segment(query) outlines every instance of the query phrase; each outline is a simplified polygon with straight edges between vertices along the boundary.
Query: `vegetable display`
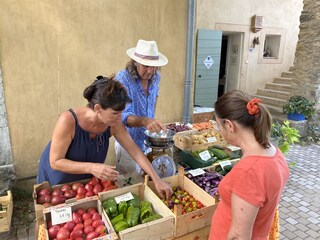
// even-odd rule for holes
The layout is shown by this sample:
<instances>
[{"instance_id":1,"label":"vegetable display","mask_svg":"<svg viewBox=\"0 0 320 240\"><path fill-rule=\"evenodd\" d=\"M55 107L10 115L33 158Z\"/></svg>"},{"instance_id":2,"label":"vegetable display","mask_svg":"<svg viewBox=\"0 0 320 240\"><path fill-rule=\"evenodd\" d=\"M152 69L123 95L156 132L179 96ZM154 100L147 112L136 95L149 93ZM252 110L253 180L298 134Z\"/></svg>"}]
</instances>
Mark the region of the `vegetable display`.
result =
<instances>
[{"instance_id":1,"label":"vegetable display","mask_svg":"<svg viewBox=\"0 0 320 240\"><path fill-rule=\"evenodd\" d=\"M47 223L49 239L63 240L72 239L82 239L91 240L95 238L105 236L107 231L104 223L102 220L101 216L96 209L91 207L86 210L82 208L77 209L76 211L72 212L72 221L56 225L52 225L50 221Z\"/></svg>"},{"instance_id":2,"label":"vegetable display","mask_svg":"<svg viewBox=\"0 0 320 240\"><path fill-rule=\"evenodd\" d=\"M223 177L223 176L219 174L216 172L212 172L205 170L205 173L201 175L195 176L189 173L186 176L196 184L212 196L214 197L217 195L218 191L218 186Z\"/></svg>"},{"instance_id":3,"label":"vegetable display","mask_svg":"<svg viewBox=\"0 0 320 240\"><path fill-rule=\"evenodd\" d=\"M96 195L100 192L115 189L118 187L111 181L103 181L93 176L88 182L88 183L84 184L80 182L76 182L71 184L65 184L60 187L56 187L53 191L49 188L43 188L37 191L37 204L41 204L47 207L53 206L64 203L68 199L72 198L81 199L86 197L90 197Z\"/></svg>"},{"instance_id":4,"label":"vegetable display","mask_svg":"<svg viewBox=\"0 0 320 240\"><path fill-rule=\"evenodd\" d=\"M173 189L173 193L170 199L168 200L162 199L162 200L167 207L173 212L174 212L174 206L179 204L182 208L182 214L186 214L199 209L204 208L204 205L198 200L197 200L190 194L185 190L178 186L175 186L171 189Z\"/></svg>"},{"instance_id":5,"label":"vegetable display","mask_svg":"<svg viewBox=\"0 0 320 240\"><path fill-rule=\"evenodd\" d=\"M162 216L154 212L153 208L151 203L147 201L141 201L137 195L133 193L131 193L134 198L127 201L119 201L118 205L114 197L111 197L103 201L102 200L102 205L109 218L111 219L111 223L117 233L128 228L136 226L136 225L145 223L156 220L162 218Z\"/></svg>"},{"instance_id":6,"label":"vegetable display","mask_svg":"<svg viewBox=\"0 0 320 240\"><path fill-rule=\"evenodd\" d=\"M179 123L172 123L167 125L166 124L167 129L169 129L175 131L177 134L177 132L181 132L186 131L192 129L187 125L189 124Z\"/></svg>"}]
</instances>

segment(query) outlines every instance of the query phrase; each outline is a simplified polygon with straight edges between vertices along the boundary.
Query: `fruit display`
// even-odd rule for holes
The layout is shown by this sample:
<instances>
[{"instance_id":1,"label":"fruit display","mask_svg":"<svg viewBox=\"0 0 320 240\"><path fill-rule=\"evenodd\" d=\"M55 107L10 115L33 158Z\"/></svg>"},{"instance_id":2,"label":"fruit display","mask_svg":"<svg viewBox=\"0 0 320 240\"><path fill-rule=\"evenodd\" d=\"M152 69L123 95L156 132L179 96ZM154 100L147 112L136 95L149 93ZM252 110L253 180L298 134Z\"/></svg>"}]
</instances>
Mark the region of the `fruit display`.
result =
<instances>
[{"instance_id":1,"label":"fruit display","mask_svg":"<svg viewBox=\"0 0 320 240\"><path fill-rule=\"evenodd\" d=\"M56 187L52 190L51 188L43 188L37 191L37 198L36 200L37 204L41 204L47 207L54 206L63 203L68 199L74 198L79 199L96 195L100 192L115 189L118 187L111 181L103 181L93 176L88 182L84 184L85 183L78 182L67 184L61 185L63 186Z\"/></svg>"},{"instance_id":2,"label":"fruit display","mask_svg":"<svg viewBox=\"0 0 320 240\"><path fill-rule=\"evenodd\" d=\"M155 213L150 202L146 201L141 201L137 195L133 193L131 193L134 198L127 201L121 201L117 203L115 198L111 197L103 201L102 200L102 205L109 218L114 228L117 233L128 228L133 227L137 225L153 221L163 217L159 214Z\"/></svg>"},{"instance_id":3,"label":"fruit display","mask_svg":"<svg viewBox=\"0 0 320 240\"><path fill-rule=\"evenodd\" d=\"M201 175L195 176L189 173L186 176L196 184L212 196L215 197L218 193L218 186L223 177L223 176L218 173L205 170L205 173Z\"/></svg>"},{"instance_id":4,"label":"fruit display","mask_svg":"<svg viewBox=\"0 0 320 240\"><path fill-rule=\"evenodd\" d=\"M65 240L69 239L74 240L91 240L98 237L101 237L107 234L105 225L102 219L100 214L97 212L96 208L91 207L86 210L84 208L80 208L72 212L72 221L56 225L52 225L51 221L47 222L47 226L49 239L61 240Z\"/></svg>"},{"instance_id":5,"label":"fruit display","mask_svg":"<svg viewBox=\"0 0 320 240\"><path fill-rule=\"evenodd\" d=\"M171 189L173 189L173 193L170 199L166 200L162 199L162 200L167 207L173 212L174 212L174 205L178 205L182 207L182 214L186 214L199 209L204 208L204 205L198 200L197 200L190 194L185 190L178 186L175 186Z\"/></svg>"}]
</instances>

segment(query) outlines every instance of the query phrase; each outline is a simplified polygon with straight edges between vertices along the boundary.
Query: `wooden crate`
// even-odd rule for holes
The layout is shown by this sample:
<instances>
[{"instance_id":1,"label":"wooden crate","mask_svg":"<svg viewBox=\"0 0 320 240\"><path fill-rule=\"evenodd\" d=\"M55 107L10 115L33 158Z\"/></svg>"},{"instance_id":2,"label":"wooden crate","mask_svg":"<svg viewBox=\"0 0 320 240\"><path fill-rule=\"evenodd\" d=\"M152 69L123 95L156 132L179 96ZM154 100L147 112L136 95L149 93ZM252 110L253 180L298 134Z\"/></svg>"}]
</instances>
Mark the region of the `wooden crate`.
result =
<instances>
[{"instance_id":1,"label":"wooden crate","mask_svg":"<svg viewBox=\"0 0 320 240\"><path fill-rule=\"evenodd\" d=\"M35 215L36 219L39 218L43 218L43 211L45 208L46 207L41 204L37 204L37 192L42 189L47 188L51 190L52 191L55 189L61 188L62 186L66 184L71 185L76 182L79 182L84 184L88 183L90 179L84 179L86 180L81 180L67 183L51 186L49 182L48 181L42 182L44 183L34 185L33 196L34 205L35 211ZM75 201L76 199L77 198L66 199L65 203L71 203Z\"/></svg>"},{"instance_id":2,"label":"wooden crate","mask_svg":"<svg viewBox=\"0 0 320 240\"><path fill-rule=\"evenodd\" d=\"M1 211L0 212L0 233L9 231L11 226L11 222L13 209L13 202L12 195L10 189L9 191L8 189L7 194L8 195L0 197L0 203L5 209Z\"/></svg>"},{"instance_id":3,"label":"wooden crate","mask_svg":"<svg viewBox=\"0 0 320 240\"><path fill-rule=\"evenodd\" d=\"M141 200L145 200L151 202L153 208L155 212L163 216L163 218L150 222L138 225L124 230L119 232L118 235L121 240L143 240L150 239L154 240L159 239L166 239L174 237L174 218L171 211L166 207L152 190L147 186L142 183L133 185L113 190L106 192L99 193L99 197L101 202L111 197L115 197L129 192L137 194Z\"/></svg>"},{"instance_id":4,"label":"wooden crate","mask_svg":"<svg viewBox=\"0 0 320 240\"><path fill-rule=\"evenodd\" d=\"M118 236L117 235L114 231L112 227L111 223L103 210L101 203L97 196L93 196L93 197L86 198L78 200L71 203L60 204L60 205L49 207L44 209L43 212L44 215L43 222L45 225L45 230L46 230L45 234L46 240L49 240L49 238L47 230L47 222L51 220L51 211L55 209L59 209L71 207L72 211L73 212L80 208L87 209L91 207L92 207L96 208L105 224L107 231L108 234L104 236L95 238L97 240L118 240ZM41 220L38 222L41 223Z\"/></svg>"},{"instance_id":5,"label":"wooden crate","mask_svg":"<svg viewBox=\"0 0 320 240\"><path fill-rule=\"evenodd\" d=\"M178 148L182 150L191 151L203 150L207 150L208 148L213 146L226 147L228 144L226 140L222 137L220 133L216 132L218 137L212 138L211 137L210 142L199 144L193 144L192 141L191 136L194 135L202 135L200 134L211 132L216 130L210 129L212 130L202 130L204 131L191 130L175 134L173 139L174 141L174 145Z\"/></svg>"},{"instance_id":6,"label":"wooden crate","mask_svg":"<svg viewBox=\"0 0 320 240\"><path fill-rule=\"evenodd\" d=\"M205 207L189 213L183 215L179 215L170 211L170 213L174 216L175 220L175 224L174 237L180 237L188 234L198 230L207 226L210 226L213 214L217 206L218 201L203 190L184 175L184 169L180 166L178 175L177 175L162 179L172 187L178 186L185 190L195 197L195 199L203 203ZM146 183L155 193L156 191L155 186L153 182L146 181ZM161 203L166 207L162 200Z\"/></svg>"},{"instance_id":7,"label":"wooden crate","mask_svg":"<svg viewBox=\"0 0 320 240\"><path fill-rule=\"evenodd\" d=\"M212 111L213 112L209 112L195 113L193 115L193 123L207 122L208 121L213 119L214 112Z\"/></svg>"},{"instance_id":8,"label":"wooden crate","mask_svg":"<svg viewBox=\"0 0 320 240\"><path fill-rule=\"evenodd\" d=\"M209 239L210 227L212 226L209 226L202 228L186 235L180 236L182 237L172 238L172 240L207 240Z\"/></svg>"}]
</instances>

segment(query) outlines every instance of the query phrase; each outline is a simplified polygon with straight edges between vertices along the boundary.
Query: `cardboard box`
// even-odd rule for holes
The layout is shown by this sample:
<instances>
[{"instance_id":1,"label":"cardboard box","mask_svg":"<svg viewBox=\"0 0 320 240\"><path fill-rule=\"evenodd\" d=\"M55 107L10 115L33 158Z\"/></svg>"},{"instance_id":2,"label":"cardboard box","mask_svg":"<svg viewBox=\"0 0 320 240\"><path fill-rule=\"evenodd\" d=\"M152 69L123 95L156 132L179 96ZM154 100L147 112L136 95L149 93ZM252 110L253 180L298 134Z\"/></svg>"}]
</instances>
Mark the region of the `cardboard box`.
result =
<instances>
[{"instance_id":1,"label":"cardboard box","mask_svg":"<svg viewBox=\"0 0 320 240\"><path fill-rule=\"evenodd\" d=\"M209 239L210 229L211 226L207 226L207 227L202 228L186 235L181 236L181 237L174 238L171 240L207 240Z\"/></svg>"},{"instance_id":2,"label":"cardboard box","mask_svg":"<svg viewBox=\"0 0 320 240\"><path fill-rule=\"evenodd\" d=\"M174 218L171 211L167 208L150 188L142 183L113 190L106 192L99 193L99 197L101 202L111 197L119 196L129 192L137 194L141 200L145 200L151 202L155 213L157 213L163 216L163 218L129 228L119 232L118 235L121 240L139 240L137 239L145 240L150 239L154 240L159 239L165 239L172 238L174 233Z\"/></svg>"},{"instance_id":3,"label":"cardboard box","mask_svg":"<svg viewBox=\"0 0 320 240\"><path fill-rule=\"evenodd\" d=\"M13 209L13 202L12 195L10 189L9 191L8 189L7 194L8 195L0 197L0 204L2 205L2 209L0 212L0 233L9 231L11 226L11 222Z\"/></svg>"},{"instance_id":4,"label":"cardboard box","mask_svg":"<svg viewBox=\"0 0 320 240\"><path fill-rule=\"evenodd\" d=\"M203 190L184 175L184 169L180 167L178 175L177 175L162 179L163 180L168 183L171 187L178 186L185 190L195 198L195 199L200 201L205 207L189 213L182 215L176 213L170 212L175 219L175 223L174 236L179 237L183 236L198 230L207 226L210 226L213 214L217 206L218 201ZM156 192L154 182L150 181L146 182L146 183L152 190ZM167 207L162 201L161 200L161 204Z\"/></svg>"},{"instance_id":5,"label":"cardboard box","mask_svg":"<svg viewBox=\"0 0 320 240\"><path fill-rule=\"evenodd\" d=\"M101 217L104 222L107 229L107 235L100 237L95 238L95 240L117 240L118 238L117 234L114 231L112 227L111 223L107 217L104 212L100 201L97 196L93 196L93 197L86 198L75 201L73 203L63 204L43 209L44 218L44 222L46 231L46 239L49 240L49 238L47 229L47 222L51 220L51 212L54 210L66 208L71 207L72 212L76 211L77 209L82 208L86 210L91 207L97 208L96 209L101 216Z\"/></svg>"}]
</instances>

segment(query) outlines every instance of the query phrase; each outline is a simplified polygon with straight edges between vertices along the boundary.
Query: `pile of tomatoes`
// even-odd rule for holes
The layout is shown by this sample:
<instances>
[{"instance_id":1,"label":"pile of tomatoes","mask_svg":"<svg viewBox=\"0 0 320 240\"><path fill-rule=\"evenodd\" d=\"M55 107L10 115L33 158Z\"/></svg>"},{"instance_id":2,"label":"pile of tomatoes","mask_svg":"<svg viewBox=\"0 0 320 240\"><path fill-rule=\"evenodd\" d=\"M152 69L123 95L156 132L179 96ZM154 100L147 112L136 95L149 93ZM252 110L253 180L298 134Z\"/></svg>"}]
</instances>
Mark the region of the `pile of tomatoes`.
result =
<instances>
[{"instance_id":1,"label":"pile of tomatoes","mask_svg":"<svg viewBox=\"0 0 320 240\"><path fill-rule=\"evenodd\" d=\"M49 239L64 240L70 239L73 240L82 240L84 239L89 240L106 235L106 228L104 223L100 215L95 208L91 207L86 210L82 208L77 209L76 211L72 213L72 221L67 222L62 224L52 225L50 221L47 224Z\"/></svg>"},{"instance_id":2,"label":"pile of tomatoes","mask_svg":"<svg viewBox=\"0 0 320 240\"><path fill-rule=\"evenodd\" d=\"M182 214L190 213L191 212L205 207L204 206L199 200L197 200L190 194L185 190L178 186L176 186L171 189L173 189L173 193L170 199L168 200L162 200L167 207L172 211L174 211L174 205L180 205L182 208Z\"/></svg>"},{"instance_id":3,"label":"pile of tomatoes","mask_svg":"<svg viewBox=\"0 0 320 240\"><path fill-rule=\"evenodd\" d=\"M54 187L54 191L49 188L43 188L37 191L37 204L41 204L48 207L63 203L68 199L72 198L81 199L86 197L90 197L96 195L100 192L116 189L118 187L111 181L103 181L93 176L86 184L80 182L76 182L71 184L65 184L60 187Z\"/></svg>"}]
</instances>

